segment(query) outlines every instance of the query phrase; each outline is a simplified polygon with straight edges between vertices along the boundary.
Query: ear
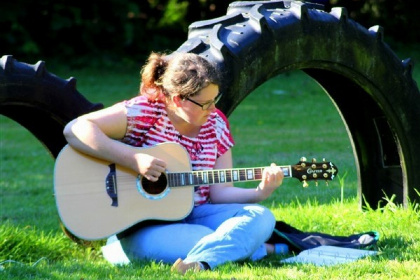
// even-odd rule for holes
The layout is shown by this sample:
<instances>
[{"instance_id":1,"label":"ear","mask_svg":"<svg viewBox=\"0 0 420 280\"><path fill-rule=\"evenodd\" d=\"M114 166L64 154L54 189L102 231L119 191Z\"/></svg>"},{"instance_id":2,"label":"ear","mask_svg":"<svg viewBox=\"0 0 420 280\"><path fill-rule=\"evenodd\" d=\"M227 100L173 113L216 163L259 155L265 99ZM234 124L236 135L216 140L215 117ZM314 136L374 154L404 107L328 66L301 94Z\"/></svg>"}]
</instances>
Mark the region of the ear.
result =
<instances>
[{"instance_id":1,"label":"ear","mask_svg":"<svg viewBox=\"0 0 420 280\"><path fill-rule=\"evenodd\" d=\"M182 104L181 104L183 100L182 99L180 96L181 95L175 95L173 96L172 97L172 103L177 107L181 107Z\"/></svg>"}]
</instances>

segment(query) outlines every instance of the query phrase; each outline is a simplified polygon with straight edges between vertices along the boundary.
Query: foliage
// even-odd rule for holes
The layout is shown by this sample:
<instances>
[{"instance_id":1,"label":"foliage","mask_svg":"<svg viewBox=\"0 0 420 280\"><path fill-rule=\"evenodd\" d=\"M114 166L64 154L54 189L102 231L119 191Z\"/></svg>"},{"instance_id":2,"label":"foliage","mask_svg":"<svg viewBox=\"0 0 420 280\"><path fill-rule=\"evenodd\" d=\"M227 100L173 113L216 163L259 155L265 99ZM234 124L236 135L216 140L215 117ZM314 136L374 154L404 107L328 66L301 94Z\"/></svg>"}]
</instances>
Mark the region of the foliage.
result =
<instances>
[{"instance_id":1,"label":"foliage","mask_svg":"<svg viewBox=\"0 0 420 280\"><path fill-rule=\"evenodd\" d=\"M134 0L73 1L59 0L45 0L39 1L16 0L0 2L0 53L13 55L21 60L35 59L59 58L67 63L83 66L94 58L101 61L114 61L123 56L134 61L143 60L151 50L158 51L175 50L187 39L188 25L196 21L214 18L225 15L230 1L222 0L150 0L146 1ZM327 11L336 6L345 6L349 11L350 17L367 27L378 24L385 27L386 34L398 41L410 42L419 40L419 23L413 1L374 1L313 0L305 2L320 2L325 4Z\"/></svg>"},{"instance_id":2,"label":"foliage","mask_svg":"<svg viewBox=\"0 0 420 280\"><path fill-rule=\"evenodd\" d=\"M112 59L113 57L124 56L137 59L143 55L148 54L150 50L161 51L168 49L174 49L186 40L186 35L188 24L201 18L201 16L214 17L224 12L220 11L222 7L221 1L152 0L148 1L128 0L81 1L49 0L39 1L17 0L13 1L2 2L0 22L0 28L2 35L0 39L1 53L13 55L24 58L34 56L41 58L50 57L60 57L64 60L72 59L73 63L75 58L94 55L103 59Z\"/></svg>"},{"instance_id":3,"label":"foliage","mask_svg":"<svg viewBox=\"0 0 420 280\"><path fill-rule=\"evenodd\" d=\"M335 7L340 6L346 7L349 13L350 18L354 19L359 23L368 28L375 25L379 25L384 27L386 35L399 42L411 43L420 42L420 22L417 18L416 14L418 14L416 3L416 1L396 0L392 1L380 0L369 0L365 1L353 0L330 0L330 5Z\"/></svg>"}]
</instances>

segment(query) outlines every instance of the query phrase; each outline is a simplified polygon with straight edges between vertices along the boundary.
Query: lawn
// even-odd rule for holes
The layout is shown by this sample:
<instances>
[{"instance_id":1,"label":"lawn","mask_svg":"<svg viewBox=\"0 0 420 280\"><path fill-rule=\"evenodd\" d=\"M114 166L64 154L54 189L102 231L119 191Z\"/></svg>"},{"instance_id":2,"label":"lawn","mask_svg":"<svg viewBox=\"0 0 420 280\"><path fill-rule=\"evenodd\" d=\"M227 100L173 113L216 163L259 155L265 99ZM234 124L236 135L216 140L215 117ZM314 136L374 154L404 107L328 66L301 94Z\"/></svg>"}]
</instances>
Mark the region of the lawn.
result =
<instances>
[{"instance_id":1,"label":"lawn","mask_svg":"<svg viewBox=\"0 0 420 280\"><path fill-rule=\"evenodd\" d=\"M381 237L377 245L379 255L343 265L320 267L310 265L282 264L280 256L271 256L259 262L242 262L226 264L213 270L197 274L190 273L183 277L170 273L170 265L152 262L144 262L118 267L109 265L101 256L100 247L104 241L98 241L83 245L75 243L65 236L61 229L53 195L53 178L54 160L40 143L27 131L6 117L0 115L0 279L217 279L413 279L420 274L420 212L418 204L411 204L406 208L394 204L391 197L386 197L378 209L360 209L357 191L357 176L352 148L344 125L332 102L319 86L302 72L290 72L269 80L245 99L229 118L236 144L233 151L235 166L240 167L264 166L272 162L283 165L296 163L302 156L320 159L325 158L335 163L340 169L339 177L327 185L321 181L317 187L313 182L307 189L296 179L286 179L281 188L270 198L262 203L271 209L278 220L282 220L304 231L316 231L339 235L346 235L373 230L379 231ZM70 69L61 65L49 65L47 60L47 69L61 77L75 76L78 80L78 88L91 102L102 102L107 106L136 94L138 86L138 69L134 66L101 69L90 67L83 69ZM402 48L400 55L402 59L410 56L420 61L420 52ZM420 84L420 72L417 66L414 72L415 78ZM242 187L254 187L254 183L242 183Z\"/></svg>"}]
</instances>

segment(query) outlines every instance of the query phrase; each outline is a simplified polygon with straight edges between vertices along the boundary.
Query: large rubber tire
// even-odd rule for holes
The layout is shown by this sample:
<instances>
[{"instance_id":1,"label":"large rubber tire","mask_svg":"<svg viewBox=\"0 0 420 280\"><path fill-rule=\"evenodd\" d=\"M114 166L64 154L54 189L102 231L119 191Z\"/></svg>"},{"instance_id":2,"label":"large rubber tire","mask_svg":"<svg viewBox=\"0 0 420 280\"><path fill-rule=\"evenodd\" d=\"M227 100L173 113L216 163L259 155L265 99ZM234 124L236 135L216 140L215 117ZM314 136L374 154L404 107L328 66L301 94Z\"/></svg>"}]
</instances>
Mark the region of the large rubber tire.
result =
<instances>
[{"instance_id":1,"label":"large rubber tire","mask_svg":"<svg viewBox=\"0 0 420 280\"><path fill-rule=\"evenodd\" d=\"M11 55L4 55L0 61L0 113L12 119L20 124L27 129L39 139L55 158L66 143L63 134L63 128L66 123L80 115L104 107L100 104L94 104L90 102L79 93L76 88L76 78L70 78L65 80L50 73L46 70L45 63L41 61L34 65L31 65L16 61Z\"/></svg>"},{"instance_id":2,"label":"large rubber tire","mask_svg":"<svg viewBox=\"0 0 420 280\"><path fill-rule=\"evenodd\" d=\"M211 20L196 22L190 25L188 40L176 51L197 53L217 63L218 67L225 73L222 90L224 94L220 107L228 116L243 99L257 87L277 74L295 70L302 70L317 81L333 100L345 123L352 143L358 172L360 201L363 202L362 195L374 209L386 194L389 198L396 194L394 202L406 204L409 200L413 202L418 199L415 189L420 187L420 161L416 158L420 153L420 94L412 75L413 65L409 59L401 62L391 49L383 41L383 29L378 26L367 29L349 18L345 8L334 8L329 12L322 11L322 6L294 1L248 1L231 3L225 16Z\"/></svg>"},{"instance_id":3,"label":"large rubber tire","mask_svg":"<svg viewBox=\"0 0 420 280\"><path fill-rule=\"evenodd\" d=\"M36 65L31 65L16 61L11 55L5 55L0 60L0 113L12 119L30 131L47 149L55 159L66 143L63 133L63 129L66 123L83 114L103 108L102 104L94 104L90 102L77 91L76 86L76 79L72 77L66 80L48 72L43 61L39 61ZM88 245L89 243L78 238L70 232L60 223L63 232L72 240L80 244Z\"/></svg>"}]
</instances>

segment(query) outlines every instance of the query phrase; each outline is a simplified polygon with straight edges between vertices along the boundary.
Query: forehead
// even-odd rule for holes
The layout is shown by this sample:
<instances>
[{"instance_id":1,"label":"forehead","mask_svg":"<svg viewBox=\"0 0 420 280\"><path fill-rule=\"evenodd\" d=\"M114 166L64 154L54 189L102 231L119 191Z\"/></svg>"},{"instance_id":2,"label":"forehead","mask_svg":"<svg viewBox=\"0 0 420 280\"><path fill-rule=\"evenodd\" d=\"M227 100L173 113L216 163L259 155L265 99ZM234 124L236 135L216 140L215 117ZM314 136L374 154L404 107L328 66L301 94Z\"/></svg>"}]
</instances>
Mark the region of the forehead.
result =
<instances>
[{"instance_id":1,"label":"forehead","mask_svg":"<svg viewBox=\"0 0 420 280\"><path fill-rule=\"evenodd\" d=\"M219 93L219 89L218 85L214 84L211 84L206 87L200 90L196 96L197 96L197 99L203 100L205 101L214 99Z\"/></svg>"}]
</instances>

